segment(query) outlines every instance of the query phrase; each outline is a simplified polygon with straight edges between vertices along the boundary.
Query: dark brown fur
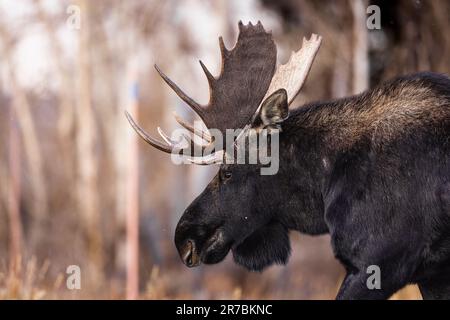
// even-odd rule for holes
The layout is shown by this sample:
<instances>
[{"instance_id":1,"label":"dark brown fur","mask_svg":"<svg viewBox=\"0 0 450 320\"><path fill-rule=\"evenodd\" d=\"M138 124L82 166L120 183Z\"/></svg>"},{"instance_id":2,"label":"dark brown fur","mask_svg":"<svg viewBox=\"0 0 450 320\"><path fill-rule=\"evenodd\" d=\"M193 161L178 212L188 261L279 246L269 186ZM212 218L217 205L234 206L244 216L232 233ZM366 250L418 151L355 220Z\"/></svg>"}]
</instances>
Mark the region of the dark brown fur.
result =
<instances>
[{"instance_id":1,"label":"dark brown fur","mask_svg":"<svg viewBox=\"0 0 450 320\"><path fill-rule=\"evenodd\" d=\"M286 263L290 252L288 229L314 235L329 232L334 253L348 271L338 295L338 299L385 299L408 283L418 283L424 298L450 298L450 129L450 79L446 76L430 73L420 73L411 76L401 77L356 96L333 101L308 104L294 111L281 123L279 172L272 176L260 176L259 165L222 165L218 174L198 198L187 208L176 229L175 242L187 266L194 266L200 263L218 263L232 250L235 261L251 270L261 270L274 263ZM366 286L367 268L376 264L381 270L381 289L371 290Z\"/></svg>"},{"instance_id":2,"label":"dark brown fur","mask_svg":"<svg viewBox=\"0 0 450 320\"><path fill-rule=\"evenodd\" d=\"M363 136L369 137L375 145L381 146L389 143L393 140L418 127L431 126L441 126L450 119L448 99L443 99L442 92L444 88L437 87L435 83L429 80L434 76L429 73L421 73L411 77L403 77L383 84L359 95L320 105L309 111L300 121L299 125L306 129L326 131L327 143L335 147L349 148Z\"/></svg>"}]
</instances>

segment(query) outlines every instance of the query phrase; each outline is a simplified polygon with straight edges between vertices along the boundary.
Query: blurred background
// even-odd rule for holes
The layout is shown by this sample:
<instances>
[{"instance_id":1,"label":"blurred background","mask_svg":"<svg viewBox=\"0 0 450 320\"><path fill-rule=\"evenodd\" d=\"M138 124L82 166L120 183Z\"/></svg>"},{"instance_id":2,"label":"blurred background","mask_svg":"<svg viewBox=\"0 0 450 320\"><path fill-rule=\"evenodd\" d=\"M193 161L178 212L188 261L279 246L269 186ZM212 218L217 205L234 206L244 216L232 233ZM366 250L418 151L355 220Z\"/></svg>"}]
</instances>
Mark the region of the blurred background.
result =
<instances>
[{"instance_id":1,"label":"blurred background","mask_svg":"<svg viewBox=\"0 0 450 320\"><path fill-rule=\"evenodd\" d=\"M137 138L124 117L124 109L132 112L143 127L154 134L158 125L169 132L177 126L172 117L173 110L187 119L194 120L195 116L158 77L152 65L156 63L197 101L206 102L209 96L207 82L197 60L201 58L214 75L220 71L219 35L223 35L227 48L236 42L238 21L261 21L267 30L271 30L278 47L278 62L285 63L291 51L299 49L302 37L317 33L323 36L322 46L306 84L294 106L314 100L335 98L357 93L394 76L425 70L450 74L450 0L409 0L387 1L345 0L337 1L279 0L252 0L120 1L0 0L0 298L42 298L169 299L173 298L288 299L333 299L343 277L343 269L333 257L328 236L312 237L291 233L293 255L286 267L274 266L261 273L250 273L233 264L229 256L222 264L189 269L183 266L173 245L174 228L185 207L200 193L217 171L217 167L175 166L169 156L153 149ZM369 30L366 26L368 5L378 5L381 15L381 29ZM69 290L66 285L69 265L79 266L81 271L81 290ZM395 295L394 299L420 299L417 288L412 285Z\"/></svg>"}]
</instances>

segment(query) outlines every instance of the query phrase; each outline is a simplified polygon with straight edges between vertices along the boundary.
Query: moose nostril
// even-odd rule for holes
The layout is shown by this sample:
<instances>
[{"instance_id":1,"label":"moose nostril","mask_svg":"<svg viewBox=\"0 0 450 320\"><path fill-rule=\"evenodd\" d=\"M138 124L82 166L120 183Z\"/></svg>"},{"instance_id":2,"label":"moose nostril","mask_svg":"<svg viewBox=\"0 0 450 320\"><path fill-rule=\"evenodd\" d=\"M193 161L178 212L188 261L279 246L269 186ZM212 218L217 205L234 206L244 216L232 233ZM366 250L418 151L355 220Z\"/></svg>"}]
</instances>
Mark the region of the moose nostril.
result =
<instances>
[{"instance_id":1,"label":"moose nostril","mask_svg":"<svg viewBox=\"0 0 450 320\"><path fill-rule=\"evenodd\" d=\"M195 244L192 240L188 240L183 248L181 253L181 257L183 261L186 266L191 267L196 266L199 262L198 256L196 250Z\"/></svg>"},{"instance_id":2,"label":"moose nostril","mask_svg":"<svg viewBox=\"0 0 450 320\"><path fill-rule=\"evenodd\" d=\"M186 244L182 258L183 262L188 266L190 266L192 263L193 245L191 241L189 240Z\"/></svg>"}]
</instances>

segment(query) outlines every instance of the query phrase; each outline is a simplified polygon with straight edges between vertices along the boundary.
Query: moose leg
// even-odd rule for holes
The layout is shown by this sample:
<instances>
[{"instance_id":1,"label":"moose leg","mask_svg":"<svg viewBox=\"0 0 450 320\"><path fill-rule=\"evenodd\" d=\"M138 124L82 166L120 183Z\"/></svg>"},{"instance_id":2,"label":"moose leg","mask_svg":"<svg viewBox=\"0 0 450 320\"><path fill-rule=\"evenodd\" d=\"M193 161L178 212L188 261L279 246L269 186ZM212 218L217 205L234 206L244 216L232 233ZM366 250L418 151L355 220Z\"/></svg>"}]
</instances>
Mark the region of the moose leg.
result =
<instances>
[{"instance_id":1,"label":"moose leg","mask_svg":"<svg viewBox=\"0 0 450 320\"><path fill-rule=\"evenodd\" d=\"M446 300L450 299L450 275L442 275L444 276L439 276L423 281L418 284L423 299L428 300Z\"/></svg>"},{"instance_id":2,"label":"moose leg","mask_svg":"<svg viewBox=\"0 0 450 320\"><path fill-rule=\"evenodd\" d=\"M394 293L406 284L392 279L383 278L380 289L369 289L367 283L368 275L364 272L358 272L356 273L348 273L345 278L340 288L336 298L338 300L383 300L387 299Z\"/></svg>"}]
</instances>

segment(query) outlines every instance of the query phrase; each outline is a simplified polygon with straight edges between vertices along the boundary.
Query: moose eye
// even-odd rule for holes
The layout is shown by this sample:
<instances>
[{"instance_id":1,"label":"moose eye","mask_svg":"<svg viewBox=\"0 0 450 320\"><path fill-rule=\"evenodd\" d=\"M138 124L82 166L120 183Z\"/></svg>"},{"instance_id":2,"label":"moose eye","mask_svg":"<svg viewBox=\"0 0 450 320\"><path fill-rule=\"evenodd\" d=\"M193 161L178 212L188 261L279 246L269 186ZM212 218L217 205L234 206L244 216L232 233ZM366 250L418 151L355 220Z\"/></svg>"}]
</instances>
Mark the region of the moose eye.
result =
<instances>
[{"instance_id":1,"label":"moose eye","mask_svg":"<svg viewBox=\"0 0 450 320\"><path fill-rule=\"evenodd\" d=\"M223 171L222 173L222 177L225 179L227 179L231 178L232 174L230 171Z\"/></svg>"}]
</instances>

